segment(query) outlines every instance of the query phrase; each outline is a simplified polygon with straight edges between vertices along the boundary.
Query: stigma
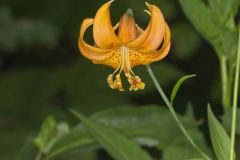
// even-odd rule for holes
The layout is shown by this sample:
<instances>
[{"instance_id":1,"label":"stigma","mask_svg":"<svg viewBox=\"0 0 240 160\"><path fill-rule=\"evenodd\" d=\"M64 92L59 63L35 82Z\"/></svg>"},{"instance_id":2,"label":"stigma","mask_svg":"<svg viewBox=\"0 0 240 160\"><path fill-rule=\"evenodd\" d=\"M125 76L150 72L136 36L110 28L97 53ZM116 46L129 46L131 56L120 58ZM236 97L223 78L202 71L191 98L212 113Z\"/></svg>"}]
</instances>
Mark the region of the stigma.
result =
<instances>
[{"instance_id":1,"label":"stigma","mask_svg":"<svg viewBox=\"0 0 240 160\"><path fill-rule=\"evenodd\" d=\"M129 89L131 91L143 90L145 86L145 84L141 81L140 77L135 75L131 68L130 53L130 49L126 46L122 45L119 49L120 59L119 58L119 63L117 68L112 74L108 75L107 81L111 89L118 89L119 91L123 91L125 90L122 83L121 77L122 71L123 73L127 79L128 82L130 86Z\"/></svg>"}]
</instances>

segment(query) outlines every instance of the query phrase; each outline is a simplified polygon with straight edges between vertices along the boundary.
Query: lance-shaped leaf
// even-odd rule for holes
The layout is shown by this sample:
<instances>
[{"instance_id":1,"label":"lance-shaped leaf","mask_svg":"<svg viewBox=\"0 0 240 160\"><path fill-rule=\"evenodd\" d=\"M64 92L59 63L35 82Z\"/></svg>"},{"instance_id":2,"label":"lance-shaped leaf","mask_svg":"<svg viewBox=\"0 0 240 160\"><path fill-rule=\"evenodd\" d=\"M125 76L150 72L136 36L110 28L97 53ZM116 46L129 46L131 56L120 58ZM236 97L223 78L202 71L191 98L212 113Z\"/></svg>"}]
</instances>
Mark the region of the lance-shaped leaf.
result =
<instances>
[{"instance_id":1,"label":"lance-shaped leaf","mask_svg":"<svg viewBox=\"0 0 240 160\"><path fill-rule=\"evenodd\" d=\"M188 75L184 76L178 80L176 84L175 84L171 93L171 103L173 103L176 95L179 89L183 83L184 81L188 79L197 76L193 74L194 75Z\"/></svg>"},{"instance_id":2,"label":"lance-shaped leaf","mask_svg":"<svg viewBox=\"0 0 240 160\"><path fill-rule=\"evenodd\" d=\"M92 120L87 118L76 111L75 110L71 110L71 111L76 117L80 119L86 128L87 130L101 146L103 146L112 157L117 160L151 160L150 156L144 151L134 142L130 140L122 134L114 129L111 128L100 124Z\"/></svg>"},{"instance_id":3,"label":"lance-shaped leaf","mask_svg":"<svg viewBox=\"0 0 240 160\"><path fill-rule=\"evenodd\" d=\"M211 140L215 153L216 156L218 160L228 160L230 156L230 139L228 135L219 121L217 120L212 112L210 105L208 105L208 121L210 134Z\"/></svg>"},{"instance_id":4,"label":"lance-shaped leaf","mask_svg":"<svg viewBox=\"0 0 240 160\"><path fill-rule=\"evenodd\" d=\"M220 46L220 41L219 36L220 30L216 24L214 22L212 18L212 13L209 7L208 7L200 0L179 0L181 6L185 14L194 26L208 42L215 46Z\"/></svg>"}]
</instances>

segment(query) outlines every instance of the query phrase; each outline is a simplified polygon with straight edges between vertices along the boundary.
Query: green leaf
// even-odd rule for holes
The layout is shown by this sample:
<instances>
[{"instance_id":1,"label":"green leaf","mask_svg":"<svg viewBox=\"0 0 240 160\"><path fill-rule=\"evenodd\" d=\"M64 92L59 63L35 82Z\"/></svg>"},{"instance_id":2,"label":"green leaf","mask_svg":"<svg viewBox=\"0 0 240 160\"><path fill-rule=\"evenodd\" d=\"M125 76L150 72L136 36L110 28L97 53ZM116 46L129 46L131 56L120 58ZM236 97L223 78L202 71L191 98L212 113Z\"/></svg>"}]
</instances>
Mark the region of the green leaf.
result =
<instances>
[{"instance_id":1,"label":"green leaf","mask_svg":"<svg viewBox=\"0 0 240 160\"><path fill-rule=\"evenodd\" d=\"M235 27L233 14L237 9L239 5L239 0L210 0L210 4L211 8L210 8L204 4L203 0L179 0L179 1L184 12L188 18L194 26L200 33L213 47L218 55L219 56L226 56L229 60L231 65L234 67L235 63L237 47L237 30Z\"/></svg>"},{"instance_id":2,"label":"green leaf","mask_svg":"<svg viewBox=\"0 0 240 160\"><path fill-rule=\"evenodd\" d=\"M215 117L211 110L211 108L209 104L208 106L208 121L210 134L211 140L215 153L216 156L218 160L228 160L230 156L230 139L228 135L220 123Z\"/></svg>"},{"instance_id":3,"label":"green leaf","mask_svg":"<svg viewBox=\"0 0 240 160\"><path fill-rule=\"evenodd\" d=\"M232 31L225 28L221 29L222 32L221 33L221 38L222 36L221 42L222 40L221 50L224 51L224 52L228 58L230 63L230 67L234 68L236 64L237 53L238 45L238 34L237 30L234 30Z\"/></svg>"},{"instance_id":4,"label":"green leaf","mask_svg":"<svg viewBox=\"0 0 240 160\"><path fill-rule=\"evenodd\" d=\"M222 117L222 123L225 129L230 133L231 129L232 117L232 108L228 108L225 112L223 116ZM236 134L240 135L240 123L237 123L236 126ZM237 112L237 120L235 121L240 122L240 110L238 107Z\"/></svg>"},{"instance_id":5,"label":"green leaf","mask_svg":"<svg viewBox=\"0 0 240 160\"><path fill-rule=\"evenodd\" d=\"M194 149L190 143L186 139L184 135L180 135L177 137L173 137L171 142L171 145L167 146L163 151L163 160L184 160L196 157L201 157L200 153ZM207 152L209 156L210 155L203 141L203 136L199 131L199 130L195 128L193 129L188 131L193 139L201 149L203 149L206 154ZM180 155L182 156L179 156Z\"/></svg>"},{"instance_id":6,"label":"green leaf","mask_svg":"<svg viewBox=\"0 0 240 160\"><path fill-rule=\"evenodd\" d=\"M182 85L184 81L188 79L197 76L194 74L190 75L187 75L180 78L174 86L172 91L171 94L171 103L173 104L175 97L181 85Z\"/></svg>"},{"instance_id":7,"label":"green leaf","mask_svg":"<svg viewBox=\"0 0 240 160\"><path fill-rule=\"evenodd\" d=\"M216 47L216 46L220 46L219 43L220 43L219 40L220 40L219 35L220 32L218 27L214 22L212 18L213 15L212 14L210 8L209 8L204 4L202 0L179 0L181 6L185 14L195 27L207 41Z\"/></svg>"},{"instance_id":8,"label":"green leaf","mask_svg":"<svg viewBox=\"0 0 240 160\"><path fill-rule=\"evenodd\" d=\"M45 148L47 147L51 140L55 135L56 131L56 120L51 116L50 116L46 118L41 127L40 132L38 136L38 137L35 138L34 143L37 148L42 152L44 153Z\"/></svg>"},{"instance_id":9,"label":"green leaf","mask_svg":"<svg viewBox=\"0 0 240 160\"><path fill-rule=\"evenodd\" d=\"M187 139L183 136L181 131L177 125L169 111L163 107L152 105L140 107L133 107L123 106L115 108L102 111L91 116L91 119L100 123L101 124L114 128L120 131L126 135L126 136L130 137L138 143L145 146L152 147L156 147L161 150L163 150L167 147L172 144L173 137L175 137L177 142L178 137L187 141ZM79 149L94 148L98 147L95 140L90 136L84 128L82 124L80 124L75 127L66 135L59 139L54 146L47 155L47 157L52 157L61 153L68 150L78 147ZM185 127L189 130L193 128L197 128L195 120L185 117L180 117L180 119L183 123ZM203 148L207 148L203 137L200 137L198 142L202 144Z\"/></svg>"},{"instance_id":10,"label":"green leaf","mask_svg":"<svg viewBox=\"0 0 240 160\"><path fill-rule=\"evenodd\" d=\"M197 157L201 157L202 155L197 151L192 146L183 134L181 134L176 137L172 137L172 139L169 143L171 144L165 148L164 147L163 154L163 160L184 160L193 158ZM211 154L206 146L206 143L204 142L204 138L198 128L191 128L193 129L189 129L188 132L199 147L206 153L210 156L211 156ZM190 119L195 119L194 116L192 105L190 102L189 102L187 106L187 109L184 115L184 117L186 117ZM197 123L201 123L200 121ZM180 157L178 156L181 155Z\"/></svg>"},{"instance_id":11,"label":"green leaf","mask_svg":"<svg viewBox=\"0 0 240 160\"><path fill-rule=\"evenodd\" d=\"M210 5L212 10L215 14L218 21L222 24L226 26L228 25L229 21L233 21L230 23L234 23L234 17L237 12L239 5L240 0L209 0ZM232 25L233 24L229 25L232 26Z\"/></svg>"},{"instance_id":12,"label":"green leaf","mask_svg":"<svg viewBox=\"0 0 240 160\"><path fill-rule=\"evenodd\" d=\"M45 154L47 153L58 139L59 138L69 132L69 126L65 123L64 122L57 124L56 120L51 116L50 116L46 118L41 127L39 135L34 139L34 143L35 145L39 150L41 152Z\"/></svg>"},{"instance_id":13,"label":"green leaf","mask_svg":"<svg viewBox=\"0 0 240 160\"><path fill-rule=\"evenodd\" d=\"M87 130L95 139L97 141L103 146L114 159L119 160L151 160L150 156L140 148L137 144L132 141L127 139L124 135L109 127L104 126L97 123L92 120L91 120L80 114L74 110L70 110L76 117L80 119L86 128Z\"/></svg>"}]
</instances>

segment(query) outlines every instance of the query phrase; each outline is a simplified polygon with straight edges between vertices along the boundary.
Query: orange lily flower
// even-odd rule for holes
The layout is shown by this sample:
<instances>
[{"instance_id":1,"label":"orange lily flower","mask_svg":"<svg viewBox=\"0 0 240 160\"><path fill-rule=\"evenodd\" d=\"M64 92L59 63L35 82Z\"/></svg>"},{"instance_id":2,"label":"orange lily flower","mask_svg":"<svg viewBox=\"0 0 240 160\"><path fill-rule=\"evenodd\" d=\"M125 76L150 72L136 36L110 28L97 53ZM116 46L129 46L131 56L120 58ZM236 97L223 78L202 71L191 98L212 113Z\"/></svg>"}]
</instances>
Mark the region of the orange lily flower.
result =
<instances>
[{"instance_id":1,"label":"orange lily flower","mask_svg":"<svg viewBox=\"0 0 240 160\"><path fill-rule=\"evenodd\" d=\"M141 80L139 76L136 76L132 70L133 67L140 65L146 65L151 63L162 59L168 54L170 47L170 37L171 37L169 28L160 10L157 6L146 3L147 8L148 7L149 11L145 11L150 15L150 20L148 25L145 30L141 29L136 23L131 10L128 10L121 18L119 23L113 27L111 23L109 10L110 6L113 1L109 1L101 6L99 10L98 10L94 19L86 18L82 23L80 28L80 32L78 44L81 54L96 64L103 64L111 67L116 70L108 76L107 81L109 85L112 89L117 89L120 91L124 91L124 89L121 80L121 73L124 72L127 79L130 85L129 90L137 91L139 89L144 89L145 85ZM94 47L88 44L84 41L84 33L89 26L93 25L93 36L95 43Z\"/></svg>"}]
</instances>

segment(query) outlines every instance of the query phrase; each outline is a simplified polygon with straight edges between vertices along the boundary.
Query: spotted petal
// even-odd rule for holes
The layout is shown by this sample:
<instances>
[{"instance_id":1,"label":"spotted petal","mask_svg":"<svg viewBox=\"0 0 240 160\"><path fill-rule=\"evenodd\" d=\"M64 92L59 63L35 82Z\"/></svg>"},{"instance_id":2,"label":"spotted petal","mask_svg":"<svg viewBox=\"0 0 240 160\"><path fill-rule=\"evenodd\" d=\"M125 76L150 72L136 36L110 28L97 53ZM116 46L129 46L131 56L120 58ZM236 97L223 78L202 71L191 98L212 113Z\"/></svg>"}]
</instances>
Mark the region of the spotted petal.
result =
<instances>
[{"instance_id":1,"label":"spotted petal","mask_svg":"<svg viewBox=\"0 0 240 160\"><path fill-rule=\"evenodd\" d=\"M85 42L83 38L84 38L84 34L87 28L93 24L95 20L88 18L84 20L80 28L80 33L79 37L78 46L80 51L83 55L84 56L89 59L93 61L103 61L110 58L112 55L111 51L106 49L101 49L90 45Z\"/></svg>"},{"instance_id":2,"label":"spotted petal","mask_svg":"<svg viewBox=\"0 0 240 160\"><path fill-rule=\"evenodd\" d=\"M160 45L163 39L165 31L165 23L164 18L160 10L157 6L146 3L147 6L150 12L150 16L151 16L148 26L145 31L143 31L141 35L135 40L127 45L128 46L131 48L133 48L137 49L141 52L145 53L155 51Z\"/></svg>"},{"instance_id":3,"label":"spotted petal","mask_svg":"<svg viewBox=\"0 0 240 160\"><path fill-rule=\"evenodd\" d=\"M111 23L109 7L110 7L112 1L111 1L109 2L108 2L103 5L102 5L96 14L93 26L93 34L94 40L97 46L101 48L106 49L111 48L111 47L119 44L119 40L116 35L113 28Z\"/></svg>"}]
</instances>

